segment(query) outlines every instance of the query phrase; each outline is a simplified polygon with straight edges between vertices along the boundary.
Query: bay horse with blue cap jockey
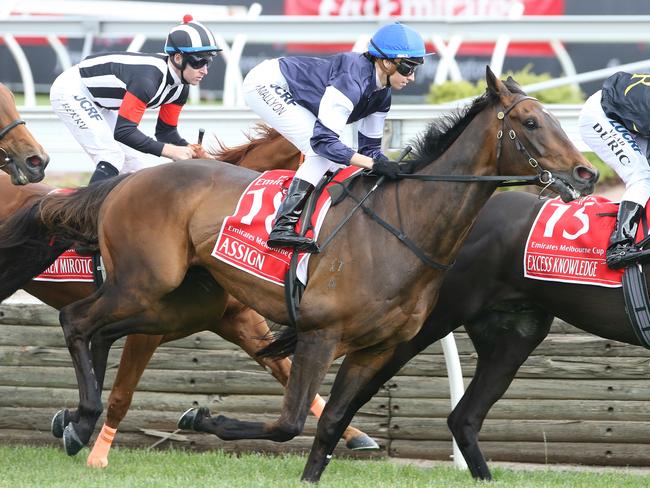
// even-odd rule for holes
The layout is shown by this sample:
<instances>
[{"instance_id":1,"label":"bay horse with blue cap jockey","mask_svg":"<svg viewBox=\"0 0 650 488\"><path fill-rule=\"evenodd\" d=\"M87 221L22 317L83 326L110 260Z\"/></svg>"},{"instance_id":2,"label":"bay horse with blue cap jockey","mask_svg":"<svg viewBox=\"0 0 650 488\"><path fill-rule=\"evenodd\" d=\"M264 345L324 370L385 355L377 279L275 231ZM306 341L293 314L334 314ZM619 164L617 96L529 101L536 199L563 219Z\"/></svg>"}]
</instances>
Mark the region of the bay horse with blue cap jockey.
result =
<instances>
[{"instance_id":1,"label":"bay horse with blue cap jockey","mask_svg":"<svg viewBox=\"0 0 650 488\"><path fill-rule=\"evenodd\" d=\"M400 90L415 80L415 68L423 63L426 53L423 37L412 28L395 21L379 29L373 36L365 53L344 52L325 58L298 56L266 60L251 70L244 80L244 97L250 108L268 124L279 132L306 156L291 183L286 196L279 207L268 241L269 247L289 247L316 253L318 249L311 238L298 235L295 228L308 196L328 170L350 165L371 169L377 174L394 179L401 170L397 162L390 160L380 151L385 119L391 106L392 90ZM358 122L358 151L348 147L340 138L345 125Z\"/></svg>"}]
</instances>

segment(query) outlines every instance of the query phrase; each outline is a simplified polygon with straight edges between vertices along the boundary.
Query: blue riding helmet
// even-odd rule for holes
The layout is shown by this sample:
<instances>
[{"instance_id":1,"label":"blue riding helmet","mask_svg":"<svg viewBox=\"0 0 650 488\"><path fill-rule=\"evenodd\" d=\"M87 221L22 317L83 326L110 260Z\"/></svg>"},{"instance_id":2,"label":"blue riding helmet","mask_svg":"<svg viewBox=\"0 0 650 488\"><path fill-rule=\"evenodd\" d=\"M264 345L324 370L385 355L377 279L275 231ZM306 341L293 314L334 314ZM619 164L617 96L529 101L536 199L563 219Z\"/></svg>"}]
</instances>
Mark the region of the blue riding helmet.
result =
<instances>
[{"instance_id":1,"label":"blue riding helmet","mask_svg":"<svg viewBox=\"0 0 650 488\"><path fill-rule=\"evenodd\" d=\"M378 58L388 59L407 58L414 63L418 64L422 64L426 55L434 53L426 53L424 40L420 34L413 29L398 22L394 22L380 28L373 36L370 41L368 48L368 53Z\"/></svg>"}]
</instances>

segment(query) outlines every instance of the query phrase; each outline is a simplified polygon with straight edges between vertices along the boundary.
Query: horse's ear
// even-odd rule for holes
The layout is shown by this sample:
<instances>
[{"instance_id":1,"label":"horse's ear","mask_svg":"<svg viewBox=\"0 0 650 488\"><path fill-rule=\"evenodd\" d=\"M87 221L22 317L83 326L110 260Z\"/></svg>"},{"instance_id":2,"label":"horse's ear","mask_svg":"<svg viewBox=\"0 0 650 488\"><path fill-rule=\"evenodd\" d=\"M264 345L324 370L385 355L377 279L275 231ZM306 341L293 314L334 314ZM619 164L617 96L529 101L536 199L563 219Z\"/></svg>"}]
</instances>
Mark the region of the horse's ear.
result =
<instances>
[{"instance_id":1,"label":"horse's ear","mask_svg":"<svg viewBox=\"0 0 650 488\"><path fill-rule=\"evenodd\" d=\"M506 81L507 85L511 87L519 90L523 92L518 82L512 78L513 77L509 75Z\"/></svg>"},{"instance_id":2,"label":"horse's ear","mask_svg":"<svg viewBox=\"0 0 650 488\"><path fill-rule=\"evenodd\" d=\"M489 91L501 96L509 94L510 92L502 81L497 78L488 65L486 65L486 79L488 90Z\"/></svg>"}]
</instances>

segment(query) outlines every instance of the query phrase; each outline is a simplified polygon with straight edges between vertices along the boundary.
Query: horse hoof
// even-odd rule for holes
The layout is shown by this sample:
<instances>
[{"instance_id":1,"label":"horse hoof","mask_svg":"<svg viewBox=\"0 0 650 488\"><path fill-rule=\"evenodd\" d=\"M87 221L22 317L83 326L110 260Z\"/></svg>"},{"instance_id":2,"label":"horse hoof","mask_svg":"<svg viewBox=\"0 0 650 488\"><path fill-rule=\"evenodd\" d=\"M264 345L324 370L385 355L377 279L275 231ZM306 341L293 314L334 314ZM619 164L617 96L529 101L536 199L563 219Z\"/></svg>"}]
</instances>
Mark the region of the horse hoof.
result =
<instances>
[{"instance_id":1,"label":"horse hoof","mask_svg":"<svg viewBox=\"0 0 650 488\"><path fill-rule=\"evenodd\" d=\"M379 450L380 448L376 441L367 435L361 435L353 438L346 442L346 446L348 449L357 451L362 450Z\"/></svg>"},{"instance_id":2,"label":"horse hoof","mask_svg":"<svg viewBox=\"0 0 650 488\"><path fill-rule=\"evenodd\" d=\"M74 429L72 424L68 424L63 431L63 435L62 438L65 451L69 456L73 456L77 454L84 446Z\"/></svg>"},{"instance_id":3,"label":"horse hoof","mask_svg":"<svg viewBox=\"0 0 650 488\"><path fill-rule=\"evenodd\" d=\"M70 415L68 409L62 409L57 412L53 417L51 423L51 431L52 435L56 438L62 438L65 427L69 424L70 420Z\"/></svg>"},{"instance_id":4,"label":"horse hoof","mask_svg":"<svg viewBox=\"0 0 650 488\"><path fill-rule=\"evenodd\" d=\"M199 408L191 408L187 410L182 414L177 423L178 428L184 430L195 430L198 423L205 417L210 417L210 413L208 409L204 407Z\"/></svg>"}]
</instances>

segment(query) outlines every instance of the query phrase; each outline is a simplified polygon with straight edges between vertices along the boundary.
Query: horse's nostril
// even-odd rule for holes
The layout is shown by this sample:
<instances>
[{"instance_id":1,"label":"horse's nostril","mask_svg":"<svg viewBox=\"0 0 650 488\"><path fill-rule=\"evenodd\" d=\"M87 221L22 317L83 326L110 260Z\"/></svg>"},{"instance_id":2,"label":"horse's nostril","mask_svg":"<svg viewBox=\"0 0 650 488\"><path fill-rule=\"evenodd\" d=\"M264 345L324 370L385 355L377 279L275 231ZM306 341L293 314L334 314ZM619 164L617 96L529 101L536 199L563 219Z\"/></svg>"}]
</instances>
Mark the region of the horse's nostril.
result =
<instances>
[{"instance_id":1,"label":"horse's nostril","mask_svg":"<svg viewBox=\"0 0 650 488\"><path fill-rule=\"evenodd\" d=\"M598 172L587 167L581 166L575 167L576 176L584 180L589 181L594 180L595 182L598 178Z\"/></svg>"},{"instance_id":2,"label":"horse's nostril","mask_svg":"<svg viewBox=\"0 0 650 488\"><path fill-rule=\"evenodd\" d=\"M27 158L26 157L26 161L28 165L35 168L43 165L43 161L41 157L36 155L34 155Z\"/></svg>"}]
</instances>

